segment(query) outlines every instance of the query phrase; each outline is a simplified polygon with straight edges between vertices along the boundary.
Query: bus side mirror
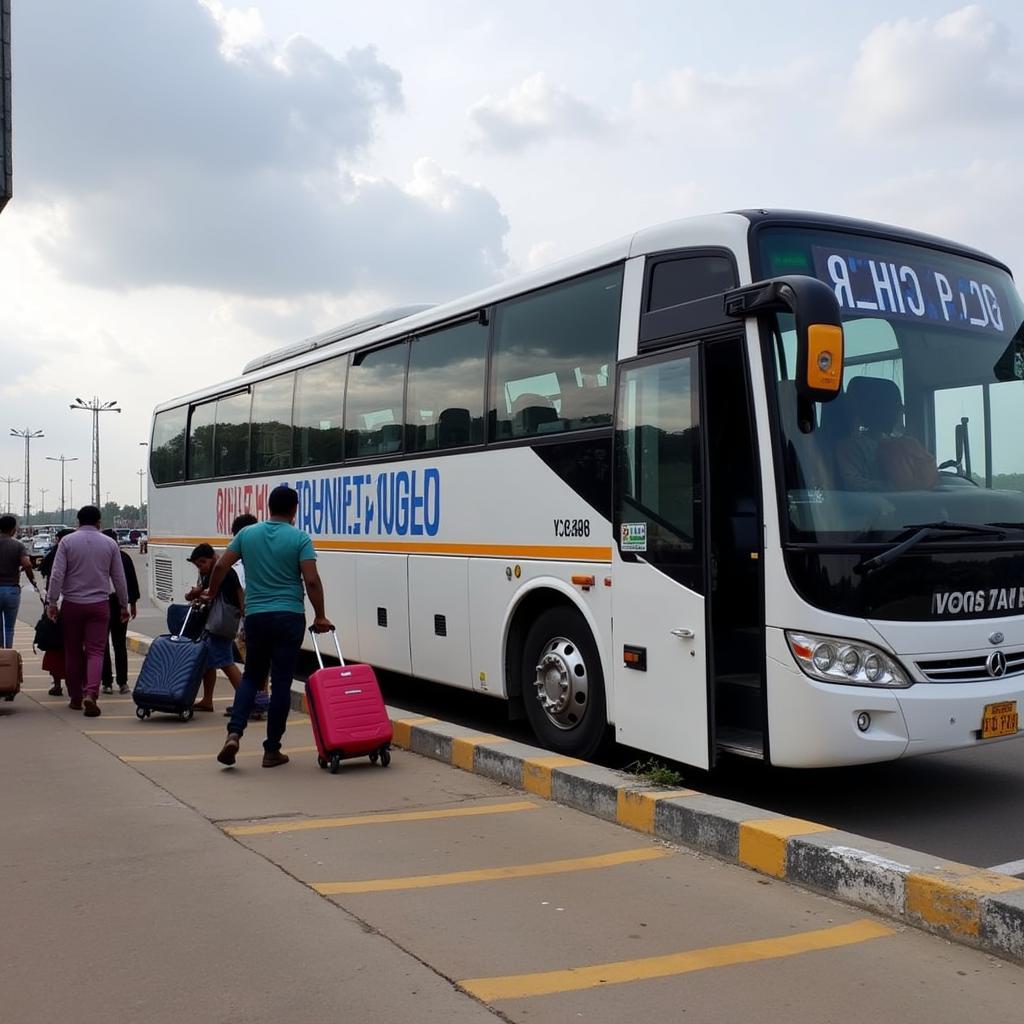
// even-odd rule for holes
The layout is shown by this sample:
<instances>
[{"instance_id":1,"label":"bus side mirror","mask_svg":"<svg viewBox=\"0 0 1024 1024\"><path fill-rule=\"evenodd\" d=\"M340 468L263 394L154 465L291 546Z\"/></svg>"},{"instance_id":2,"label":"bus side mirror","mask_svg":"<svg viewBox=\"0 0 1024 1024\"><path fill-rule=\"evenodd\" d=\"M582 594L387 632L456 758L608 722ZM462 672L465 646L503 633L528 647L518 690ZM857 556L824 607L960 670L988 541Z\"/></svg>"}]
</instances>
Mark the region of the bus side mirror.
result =
<instances>
[{"instance_id":1,"label":"bus side mirror","mask_svg":"<svg viewBox=\"0 0 1024 1024\"><path fill-rule=\"evenodd\" d=\"M788 312L794 315L796 323L797 347L796 383L799 397L809 402L827 402L835 398L842 388L844 351L842 326L838 301L832 289L816 278L800 275L787 275L759 282L727 292L724 296L725 311L728 316L740 318L771 312Z\"/></svg>"}]
</instances>

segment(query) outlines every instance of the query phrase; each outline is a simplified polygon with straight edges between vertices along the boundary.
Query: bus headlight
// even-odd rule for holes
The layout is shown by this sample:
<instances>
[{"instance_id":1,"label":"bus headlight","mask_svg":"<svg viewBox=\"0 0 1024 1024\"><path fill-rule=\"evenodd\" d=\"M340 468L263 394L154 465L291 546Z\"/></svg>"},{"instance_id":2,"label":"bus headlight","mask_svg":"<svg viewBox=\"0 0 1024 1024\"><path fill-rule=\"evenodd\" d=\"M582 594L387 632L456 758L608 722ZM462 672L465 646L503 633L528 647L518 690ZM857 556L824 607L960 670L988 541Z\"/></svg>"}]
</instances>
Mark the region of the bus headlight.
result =
<instances>
[{"instance_id":1,"label":"bus headlight","mask_svg":"<svg viewBox=\"0 0 1024 1024\"><path fill-rule=\"evenodd\" d=\"M786 631L787 641L797 663L805 674L812 678L825 682L873 687L904 688L911 686L912 681L895 659L873 646L859 641Z\"/></svg>"}]
</instances>

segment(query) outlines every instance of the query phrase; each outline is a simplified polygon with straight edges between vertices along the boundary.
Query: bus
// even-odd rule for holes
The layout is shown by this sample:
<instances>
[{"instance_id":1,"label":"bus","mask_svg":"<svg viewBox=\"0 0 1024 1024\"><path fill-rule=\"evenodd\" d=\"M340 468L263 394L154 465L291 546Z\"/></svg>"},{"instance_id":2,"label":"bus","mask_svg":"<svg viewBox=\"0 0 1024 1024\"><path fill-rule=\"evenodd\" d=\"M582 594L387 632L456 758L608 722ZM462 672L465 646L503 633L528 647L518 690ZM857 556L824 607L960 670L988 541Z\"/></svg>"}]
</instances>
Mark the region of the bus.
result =
<instances>
[{"instance_id":1,"label":"bus","mask_svg":"<svg viewBox=\"0 0 1024 1024\"><path fill-rule=\"evenodd\" d=\"M266 517L269 490L286 483L301 495L297 526L314 537L331 616L351 660L510 701L549 750L585 759L608 737L677 762L708 769L726 752L794 768L857 764L987 744L1018 735L1024 670L1024 309L1006 265L966 246L894 227L811 213L753 210L669 222L444 305L393 308L251 361L236 378L160 404L153 415L149 468L151 593L163 604L181 595L194 577L186 555L198 541L224 546L236 513Z\"/></svg>"}]
</instances>

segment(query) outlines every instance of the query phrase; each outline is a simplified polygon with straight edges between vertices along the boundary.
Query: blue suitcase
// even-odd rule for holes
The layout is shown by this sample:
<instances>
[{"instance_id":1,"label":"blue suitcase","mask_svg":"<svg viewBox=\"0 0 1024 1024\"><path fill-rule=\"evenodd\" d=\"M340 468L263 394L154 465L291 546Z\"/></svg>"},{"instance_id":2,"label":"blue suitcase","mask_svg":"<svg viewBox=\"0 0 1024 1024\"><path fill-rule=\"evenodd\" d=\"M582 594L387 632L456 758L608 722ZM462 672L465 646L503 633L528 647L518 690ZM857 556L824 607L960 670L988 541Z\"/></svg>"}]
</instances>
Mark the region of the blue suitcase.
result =
<instances>
[{"instance_id":1,"label":"blue suitcase","mask_svg":"<svg viewBox=\"0 0 1024 1024\"><path fill-rule=\"evenodd\" d=\"M188 614L178 635L161 635L154 640L145 658L133 691L137 718L142 719L148 718L155 711L177 715L184 722L190 721L194 714L193 708L206 666L207 655L205 639L190 639L187 634Z\"/></svg>"}]
</instances>

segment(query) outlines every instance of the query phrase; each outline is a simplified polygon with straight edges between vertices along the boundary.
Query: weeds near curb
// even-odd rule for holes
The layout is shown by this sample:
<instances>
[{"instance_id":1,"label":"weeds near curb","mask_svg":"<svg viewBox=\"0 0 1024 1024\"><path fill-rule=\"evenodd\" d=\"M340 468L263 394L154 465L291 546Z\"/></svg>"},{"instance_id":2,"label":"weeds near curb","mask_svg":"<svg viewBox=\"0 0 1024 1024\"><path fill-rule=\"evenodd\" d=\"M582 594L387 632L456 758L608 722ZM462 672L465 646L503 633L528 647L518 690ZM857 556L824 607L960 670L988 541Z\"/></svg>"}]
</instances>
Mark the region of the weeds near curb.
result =
<instances>
[{"instance_id":1,"label":"weeds near curb","mask_svg":"<svg viewBox=\"0 0 1024 1024\"><path fill-rule=\"evenodd\" d=\"M684 781L683 774L653 758L646 761L636 761L627 766L626 771L637 776L652 785L670 787L680 787Z\"/></svg>"}]
</instances>

